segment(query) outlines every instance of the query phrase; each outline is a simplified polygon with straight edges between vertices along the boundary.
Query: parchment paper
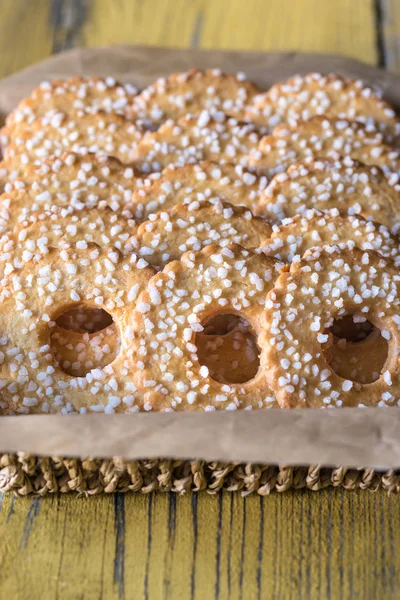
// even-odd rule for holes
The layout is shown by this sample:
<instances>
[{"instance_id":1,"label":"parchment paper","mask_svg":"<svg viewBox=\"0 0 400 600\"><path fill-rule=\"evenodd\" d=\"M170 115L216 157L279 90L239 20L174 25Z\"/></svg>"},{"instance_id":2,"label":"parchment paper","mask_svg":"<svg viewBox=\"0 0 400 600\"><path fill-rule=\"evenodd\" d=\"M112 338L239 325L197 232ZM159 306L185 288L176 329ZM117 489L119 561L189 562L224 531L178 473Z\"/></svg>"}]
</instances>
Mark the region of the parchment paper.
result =
<instances>
[{"instance_id":1,"label":"parchment paper","mask_svg":"<svg viewBox=\"0 0 400 600\"><path fill-rule=\"evenodd\" d=\"M400 468L400 409L370 409L296 410L288 411L276 409L255 412L217 413L60 416L24 416L0 418L0 453L23 451L34 455L107 458L118 456L129 459L158 458L196 459L293 465L320 464L328 466L345 465L351 467ZM386 98L400 109L400 77L343 57L292 53L282 54L161 49L122 46L109 48L71 50L42 62L0 82L0 113L3 117L42 80L73 75L112 75L119 80L133 83L142 88L161 76L193 67L218 67L228 72L243 71L263 89L296 73L304 74L312 71L335 72L352 77L359 77L371 84L382 87Z\"/></svg>"},{"instance_id":2,"label":"parchment paper","mask_svg":"<svg viewBox=\"0 0 400 600\"><path fill-rule=\"evenodd\" d=\"M24 451L34 455L80 457L86 456L108 458L117 456L134 459L154 458L197 459L268 464L300 465L319 464L327 466L370 467L382 469L400 466L400 444L399 440L400 410L370 408L366 409L321 410L317 409L246 411L235 412L115 415L83 415L61 416L35 415L0 418L0 452L5 450L12 452Z\"/></svg>"}]
</instances>

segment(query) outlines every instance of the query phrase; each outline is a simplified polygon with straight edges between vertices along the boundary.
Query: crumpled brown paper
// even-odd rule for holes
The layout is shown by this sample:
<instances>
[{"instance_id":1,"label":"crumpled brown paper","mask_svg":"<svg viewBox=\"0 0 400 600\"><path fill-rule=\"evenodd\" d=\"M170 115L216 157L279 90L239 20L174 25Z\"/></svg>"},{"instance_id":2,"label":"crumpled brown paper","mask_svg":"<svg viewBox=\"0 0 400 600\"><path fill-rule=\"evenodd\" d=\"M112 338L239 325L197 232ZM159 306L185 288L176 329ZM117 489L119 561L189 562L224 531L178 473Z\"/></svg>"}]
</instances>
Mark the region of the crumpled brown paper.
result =
<instances>
[{"instance_id":1,"label":"crumpled brown paper","mask_svg":"<svg viewBox=\"0 0 400 600\"><path fill-rule=\"evenodd\" d=\"M351 467L400 468L400 410L372 408L325 410L305 409L288 411L276 409L253 412L217 413L55 416L39 415L0 418L0 453L23 451L34 455L85 456L104 458L119 456L130 459L163 457L293 465L309 464L344 465ZM218 68L228 72L243 71L263 89L296 73L304 74L311 71L334 72L364 80L383 89L385 96L395 107L400 108L400 77L343 57L292 53L280 54L165 49L122 46L113 48L76 49L53 57L0 82L0 113L3 117L42 80L73 75L112 75L120 81L133 83L141 88L170 72L186 70L191 67Z\"/></svg>"},{"instance_id":2,"label":"crumpled brown paper","mask_svg":"<svg viewBox=\"0 0 400 600\"><path fill-rule=\"evenodd\" d=\"M386 99L400 109L400 77L349 58L327 55L288 53L266 53L231 51L180 50L137 46L116 46L105 48L96 48L74 49L52 57L2 80L0 84L0 113L4 116L13 109L18 102L43 80L74 75L83 75L104 76L112 74L119 81L132 83L141 88L151 84L156 78L178 71L184 71L192 67L205 68L219 68L227 72L244 71L250 80L257 84L261 89L267 89L274 83L285 79L297 73L304 74L314 71L326 73L334 72L354 78L360 78L368 83L382 88Z\"/></svg>"}]
</instances>

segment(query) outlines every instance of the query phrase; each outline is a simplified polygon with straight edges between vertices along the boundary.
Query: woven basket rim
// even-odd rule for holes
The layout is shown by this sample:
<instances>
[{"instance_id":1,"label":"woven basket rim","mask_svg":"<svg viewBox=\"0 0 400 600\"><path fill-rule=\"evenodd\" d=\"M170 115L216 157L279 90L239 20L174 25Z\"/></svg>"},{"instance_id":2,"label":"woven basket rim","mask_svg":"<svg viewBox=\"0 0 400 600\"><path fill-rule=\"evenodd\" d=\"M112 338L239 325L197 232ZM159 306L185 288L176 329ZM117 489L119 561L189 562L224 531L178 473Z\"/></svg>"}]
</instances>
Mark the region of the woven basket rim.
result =
<instances>
[{"instance_id":1,"label":"woven basket rim","mask_svg":"<svg viewBox=\"0 0 400 600\"><path fill-rule=\"evenodd\" d=\"M149 493L155 491L181 494L204 491L214 494L220 491L239 492L243 495L254 493L264 496L274 492L305 489L318 491L331 486L351 490L361 489L373 491L384 490L390 493L398 493L400 489L400 474L393 470L379 472L372 469L325 468L319 465L291 467L273 465L235 464L200 461L185 461L166 459L131 461L116 458L111 460L95 459L74 459L55 457L35 457L22 453L0 455L0 492L7 493L11 492L20 497L31 495L44 496L48 494L73 492L88 496L104 493L123 492L136 492Z\"/></svg>"}]
</instances>

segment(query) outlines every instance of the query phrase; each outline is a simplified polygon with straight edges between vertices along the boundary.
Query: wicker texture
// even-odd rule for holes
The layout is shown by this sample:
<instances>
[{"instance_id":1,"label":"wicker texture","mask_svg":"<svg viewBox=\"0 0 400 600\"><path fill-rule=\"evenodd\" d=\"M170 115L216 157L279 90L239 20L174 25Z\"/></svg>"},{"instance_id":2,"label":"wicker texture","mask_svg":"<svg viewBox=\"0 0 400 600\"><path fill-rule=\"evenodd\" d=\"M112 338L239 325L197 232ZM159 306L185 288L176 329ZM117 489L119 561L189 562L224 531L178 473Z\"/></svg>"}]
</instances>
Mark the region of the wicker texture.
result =
<instances>
[{"instance_id":1,"label":"wicker texture","mask_svg":"<svg viewBox=\"0 0 400 600\"><path fill-rule=\"evenodd\" d=\"M307 488L316 492L329 486L342 487L347 490L366 489L373 491L380 489L393 493L400 492L400 474L392 470L380 473L370 469L355 470L342 467L331 469L318 466L302 467L286 467L236 464L197 461L149 460L136 461L89 459L83 460L60 458L39 458L20 453L16 455L0 455L0 492L12 492L19 497L31 494L43 495L59 492L63 493L72 492L88 495L103 493L138 491L145 493L154 491L183 493L205 491L215 493L222 489L229 491L239 491L245 495L256 492L260 495L267 495L273 491L284 492L290 489Z\"/></svg>"}]
</instances>

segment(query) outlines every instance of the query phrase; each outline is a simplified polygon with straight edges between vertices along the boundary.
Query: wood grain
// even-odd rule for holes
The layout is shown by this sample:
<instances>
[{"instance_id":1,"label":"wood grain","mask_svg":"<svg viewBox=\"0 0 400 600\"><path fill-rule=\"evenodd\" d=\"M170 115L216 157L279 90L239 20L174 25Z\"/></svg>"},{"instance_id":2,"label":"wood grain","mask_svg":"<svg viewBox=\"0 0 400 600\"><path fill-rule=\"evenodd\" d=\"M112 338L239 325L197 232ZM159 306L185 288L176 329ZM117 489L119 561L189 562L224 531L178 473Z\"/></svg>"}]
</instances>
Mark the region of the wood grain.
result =
<instances>
[{"instance_id":1,"label":"wood grain","mask_svg":"<svg viewBox=\"0 0 400 600\"><path fill-rule=\"evenodd\" d=\"M322 2L318 0L303 0L299 2L283 2L279 0L246 0L231 0L227 2L220 0L154 0L150 3L136 0L115 3L104 0L98 0L93 3L88 24L83 29L83 40L88 46L115 43L117 34L119 42L182 47L259 50L298 50L345 54L373 64L377 61L375 21L371 2L364 0L337 0L333 2Z\"/></svg>"},{"instance_id":2,"label":"wood grain","mask_svg":"<svg viewBox=\"0 0 400 600\"><path fill-rule=\"evenodd\" d=\"M378 20L378 31L384 65L390 70L400 72L400 5L398 0L379 0L377 16Z\"/></svg>"},{"instance_id":3,"label":"wood grain","mask_svg":"<svg viewBox=\"0 0 400 600\"><path fill-rule=\"evenodd\" d=\"M375 4L370 0L337 0L333 2L322 2L318 0L305 0L293 2L277 0L228 0L120 0L111 2L107 0L37 0L30 2L23 0L1 0L0 9L0 77L29 65L55 52L78 45L96 46L121 43L127 43L186 48L190 47L227 49L305 51L344 54L375 65L379 58ZM394 32L400 30L396 0L378 0L383 3L382 14L387 15L383 22L391 64L397 66L395 49L396 39Z\"/></svg>"},{"instance_id":4,"label":"wood grain","mask_svg":"<svg viewBox=\"0 0 400 600\"><path fill-rule=\"evenodd\" d=\"M49 28L49 20L51 0L35 0L35 2L26 2L26 0L1 0L0 5L0 78L43 59L51 54L53 46L51 28Z\"/></svg>"},{"instance_id":5,"label":"wood grain","mask_svg":"<svg viewBox=\"0 0 400 600\"><path fill-rule=\"evenodd\" d=\"M89 16L88 9L90 4L85 0L52 0L51 4L51 8L49 28L52 32L52 38L53 42L52 49L52 54L81 44L80 29Z\"/></svg>"},{"instance_id":6,"label":"wood grain","mask_svg":"<svg viewBox=\"0 0 400 600\"><path fill-rule=\"evenodd\" d=\"M383 493L353 492L332 489L317 493L302 491L277 494L264 498L255 495L243 498L238 494L221 493L217 497L204 494L181 497L171 494L140 495L132 494L84 498L69 496L14 500L11 496L3 498L0 514L0 565L2 597L15 598L31 598L94 599L135 598L135 600L226 598L234 600L289 598L398 598L400 594L400 566L396 558L400 549L400 497Z\"/></svg>"}]
</instances>

